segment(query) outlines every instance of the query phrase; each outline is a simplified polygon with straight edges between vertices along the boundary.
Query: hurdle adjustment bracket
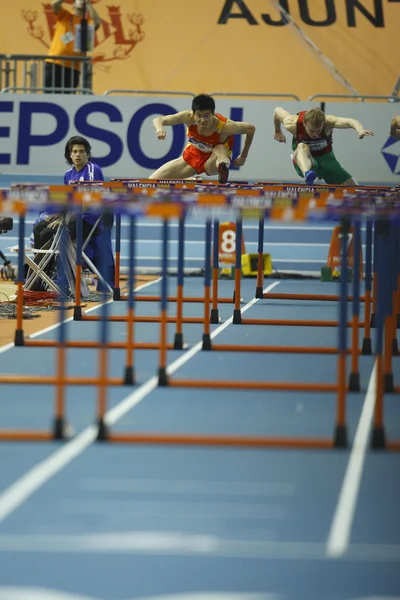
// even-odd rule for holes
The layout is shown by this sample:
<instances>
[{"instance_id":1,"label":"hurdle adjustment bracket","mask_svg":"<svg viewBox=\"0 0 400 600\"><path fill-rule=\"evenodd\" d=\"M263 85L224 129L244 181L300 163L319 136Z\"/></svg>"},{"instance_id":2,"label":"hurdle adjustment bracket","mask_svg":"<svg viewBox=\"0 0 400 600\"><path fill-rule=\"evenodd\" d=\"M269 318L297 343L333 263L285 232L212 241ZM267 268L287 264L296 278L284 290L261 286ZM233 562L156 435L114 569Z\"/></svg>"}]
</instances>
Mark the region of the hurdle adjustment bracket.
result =
<instances>
[{"instance_id":1,"label":"hurdle adjustment bracket","mask_svg":"<svg viewBox=\"0 0 400 600\"><path fill-rule=\"evenodd\" d=\"M371 338L364 338L362 344L362 354L365 355L371 355L372 353L372 345Z\"/></svg>"},{"instance_id":2,"label":"hurdle adjustment bracket","mask_svg":"<svg viewBox=\"0 0 400 600\"><path fill-rule=\"evenodd\" d=\"M133 366L130 366L125 368L124 381L124 385L134 385L136 381L135 380L135 370Z\"/></svg>"},{"instance_id":3,"label":"hurdle adjustment bracket","mask_svg":"<svg viewBox=\"0 0 400 600\"><path fill-rule=\"evenodd\" d=\"M334 440L334 444L335 448L347 448L348 446L347 429L346 425L337 425L335 431Z\"/></svg>"},{"instance_id":4,"label":"hurdle adjustment bracket","mask_svg":"<svg viewBox=\"0 0 400 600\"><path fill-rule=\"evenodd\" d=\"M161 386L168 386L168 376L166 371L166 367L159 367L158 374L158 385Z\"/></svg>"},{"instance_id":5,"label":"hurdle adjustment bracket","mask_svg":"<svg viewBox=\"0 0 400 600\"><path fill-rule=\"evenodd\" d=\"M64 417L56 417L54 420L53 438L56 440L62 440L66 439L66 425Z\"/></svg>"},{"instance_id":6,"label":"hurdle adjustment bracket","mask_svg":"<svg viewBox=\"0 0 400 600\"><path fill-rule=\"evenodd\" d=\"M210 323L213 324L218 324L219 322L219 312L218 308L213 308L212 310L211 308L210 319Z\"/></svg>"},{"instance_id":7,"label":"hurdle adjustment bracket","mask_svg":"<svg viewBox=\"0 0 400 600\"><path fill-rule=\"evenodd\" d=\"M176 350L182 350L184 346L183 341L183 333L177 332L175 334L173 348Z\"/></svg>"},{"instance_id":8,"label":"hurdle adjustment bracket","mask_svg":"<svg viewBox=\"0 0 400 600\"><path fill-rule=\"evenodd\" d=\"M98 429L97 440L100 441L107 441L108 437L108 428L103 418L102 418L98 420Z\"/></svg>"},{"instance_id":9,"label":"hurdle adjustment bracket","mask_svg":"<svg viewBox=\"0 0 400 600\"><path fill-rule=\"evenodd\" d=\"M24 346L24 333L22 329L17 329L15 332L14 342L15 346Z\"/></svg>"},{"instance_id":10,"label":"hurdle adjustment bracket","mask_svg":"<svg viewBox=\"0 0 400 600\"><path fill-rule=\"evenodd\" d=\"M351 372L350 374L349 381L348 390L351 391L357 392L361 390L360 381L360 373L358 372Z\"/></svg>"},{"instance_id":11,"label":"hurdle adjustment bracket","mask_svg":"<svg viewBox=\"0 0 400 600\"><path fill-rule=\"evenodd\" d=\"M235 324L240 324L242 323L241 314L241 310L239 309L234 309L233 315L233 319L232 323Z\"/></svg>"},{"instance_id":12,"label":"hurdle adjustment bracket","mask_svg":"<svg viewBox=\"0 0 400 600\"><path fill-rule=\"evenodd\" d=\"M374 427L374 428L372 432L371 443L371 448L375 450L382 450L386 448L386 442L385 431L383 426Z\"/></svg>"}]
</instances>

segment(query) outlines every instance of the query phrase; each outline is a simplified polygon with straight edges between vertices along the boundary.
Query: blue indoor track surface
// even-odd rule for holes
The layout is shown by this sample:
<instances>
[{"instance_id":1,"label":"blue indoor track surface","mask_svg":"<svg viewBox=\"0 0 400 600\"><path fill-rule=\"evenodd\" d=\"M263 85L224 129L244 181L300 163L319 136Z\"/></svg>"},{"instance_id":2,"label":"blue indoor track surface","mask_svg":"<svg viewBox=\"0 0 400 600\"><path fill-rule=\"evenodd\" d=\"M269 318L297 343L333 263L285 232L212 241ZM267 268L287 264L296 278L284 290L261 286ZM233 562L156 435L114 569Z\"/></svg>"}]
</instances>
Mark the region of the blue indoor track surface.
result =
<instances>
[{"instance_id":1,"label":"blue indoor track surface","mask_svg":"<svg viewBox=\"0 0 400 600\"><path fill-rule=\"evenodd\" d=\"M0 600L400 600L400 453L371 450L370 441L374 403L375 375L374 356L359 356L361 391L347 393L348 448L322 450L170 445L128 444L96 441L96 387L70 386L67 391L67 418L74 435L67 442L0 442ZM108 388L108 424L112 432L333 438L336 419L336 393L163 387L157 386L158 350L135 350L136 385ZM335 383L337 356L201 350L202 325L183 324L185 350L168 350L169 376L174 379ZM231 324L233 304L219 304L220 323L211 326L212 344L336 347L337 328ZM55 389L50 385L0 385L0 427L19 429L52 429ZM255 279L242 279L242 318L337 320L338 306L336 302L254 299ZM53 375L56 363L55 349L8 346L0 348L0 373ZM339 293L339 285L315 280L264 280L264 289L281 293ZM98 349L67 349L67 373L76 376L97 376ZM400 404L398 394L385 394L385 432L389 440L400 440ZM67 340L99 340L99 323L67 321ZM135 341L158 342L160 325L154 323L136 323ZM125 353L122 349L109 351L109 376L123 377ZM202 277L185 277L185 296L201 296L204 291ZM136 315L159 316L159 303L142 301L136 304ZM109 340L126 341L126 323L109 323ZM204 316L202 303L186 303L183 316ZM108 304L110 315L126 315L127 303L122 301ZM232 297L233 281L219 281L220 296ZM137 292L141 295L160 294L159 280ZM400 357L393 357L394 385L400 385ZM168 277L168 294L176 294L176 277ZM35 339L57 339L58 327ZM168 324L168 341L173 341L175 324ZM175 304L168 304L168 315L175 315Z\"/></svg>"}]
</instances>

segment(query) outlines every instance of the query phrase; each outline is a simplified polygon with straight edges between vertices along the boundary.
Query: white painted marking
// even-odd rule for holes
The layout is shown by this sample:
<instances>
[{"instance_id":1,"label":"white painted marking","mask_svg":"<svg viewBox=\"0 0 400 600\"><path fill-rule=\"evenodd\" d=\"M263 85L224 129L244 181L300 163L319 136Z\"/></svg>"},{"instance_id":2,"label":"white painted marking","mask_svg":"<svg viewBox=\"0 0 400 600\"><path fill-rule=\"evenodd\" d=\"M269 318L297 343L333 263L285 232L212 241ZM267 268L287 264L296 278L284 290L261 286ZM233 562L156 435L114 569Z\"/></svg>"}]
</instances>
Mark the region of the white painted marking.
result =
<instances>
[{"instance_id":1,"label":"white painted marking","mask_svg":"<svg viewBox=\"0 0 400 600\"><path fill-rule=\"evenodd\" d=\"M326 553L329 558L339 558L345 554L349 546L351 532L366 454L368 446L375 404L376 384L376 364L375 362L371 375L354 441L335 512L326 545Z\"/></svg>"},{"instance_id":2,"label":"white painted marking","mask_svg":"<svg viewBox=\"0 0 400 600\"><path fill-rule=\"evenodd\" d=\"M8 587L0 587L0 600L101 600L93 597L78 595L48 588L28 587ZM188 592L190 593L161 595L143 598L136 600L283 600L282 596L271 594L245 593L219 592ZM390 600L397 600L393 598Z\"/></svg>"},{"instance_id":3,"label":"white painted marking","mask_svg":"<svg viewBox=\"0 0 400 600\"><path fill-rule=\"evenodd\" d=\"M271 559L305 561L322 561L329 560L324 552L324 542L305 542L224 538L211 534L188 533L181 531L144 531L109 532L79 535L41 535L9 534L0 535L0 552L33 553L71 554L124 554L173 555L177 556L194 555L202 556ZM342 559L350 561L400 563L400 545L380 544L354 544L349 547L349 552Z\"/></svg>"}]
</instances>

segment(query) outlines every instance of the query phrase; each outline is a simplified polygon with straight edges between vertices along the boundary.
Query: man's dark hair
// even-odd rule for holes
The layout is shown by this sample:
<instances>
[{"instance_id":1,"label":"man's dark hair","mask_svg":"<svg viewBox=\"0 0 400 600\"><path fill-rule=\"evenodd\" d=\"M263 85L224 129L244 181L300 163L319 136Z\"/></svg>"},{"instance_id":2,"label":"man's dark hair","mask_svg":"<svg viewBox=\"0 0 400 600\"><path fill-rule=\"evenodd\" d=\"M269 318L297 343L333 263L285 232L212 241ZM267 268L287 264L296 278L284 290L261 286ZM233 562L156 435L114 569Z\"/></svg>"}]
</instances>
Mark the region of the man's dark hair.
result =
<instances>
[{"instance_id":1,"label":"man's dark hair","mask_svg":"<svg viewBox=\"0 0 400 600\"><path fill-rule=\"evenodd\" d=\"M88 156L88 160L92 159L91 158L91 146L87 139L83 137L79 136L72 136L67 142L65 148L65 159L68 164L72 165L73 163L71 156L72 149L74 145L83 145Z\"/></svg>"},{"instance_id":2,"label":"man's dark hair","mask_svg":"<svg viewBox=\"0 0 400 600\"><path fill-rule=\"evenodd\" d=\"M197 111L201 111L210 110L214 115L215 109L215 101L210 95L206 94L200 94L193 98L192 105L192 109L193 113Z\"/></svg>"}]
</instances>

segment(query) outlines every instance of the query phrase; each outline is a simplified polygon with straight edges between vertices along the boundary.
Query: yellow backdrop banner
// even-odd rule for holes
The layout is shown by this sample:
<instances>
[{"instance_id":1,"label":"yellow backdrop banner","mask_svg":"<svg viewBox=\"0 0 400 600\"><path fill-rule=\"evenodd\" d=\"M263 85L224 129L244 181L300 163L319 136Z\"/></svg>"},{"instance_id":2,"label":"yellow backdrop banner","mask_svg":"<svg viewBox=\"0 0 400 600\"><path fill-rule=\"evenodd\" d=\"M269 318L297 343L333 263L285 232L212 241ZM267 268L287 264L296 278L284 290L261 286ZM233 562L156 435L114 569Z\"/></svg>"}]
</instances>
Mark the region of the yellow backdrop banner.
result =
<instances>
[{"instance_id":1,"label":"yellow backdrop banner","mask_svg":"<svg viewBox=\"0 0 400 600\"><path fill-rule=\"evenodd\" d=\"M297 94L303 100L314 94L346 94L351 89L361 94L376 95L390 95L399 76L400 46L397 42L399 33L400 3L382 0L279 0L203 0L193 3L182 0L118 0L112 5L106 0L91 0L102 20L102 27L97 31L93 54L94 64L94 91L99 94L111 89L129 89L155 91L228 92ZM54 21L51 4L36 0L12 0L0 22L0 47L3 54L46 54L50 44ZM285 10L293 20L285 18L278 6Z\"/></svg>"}]
</instances>

